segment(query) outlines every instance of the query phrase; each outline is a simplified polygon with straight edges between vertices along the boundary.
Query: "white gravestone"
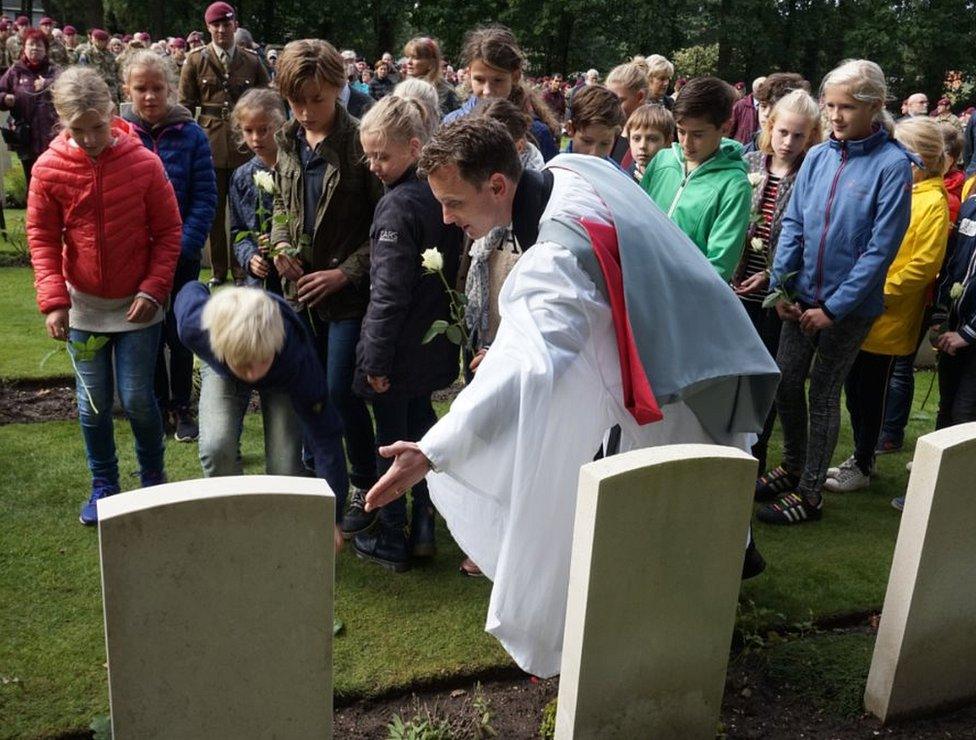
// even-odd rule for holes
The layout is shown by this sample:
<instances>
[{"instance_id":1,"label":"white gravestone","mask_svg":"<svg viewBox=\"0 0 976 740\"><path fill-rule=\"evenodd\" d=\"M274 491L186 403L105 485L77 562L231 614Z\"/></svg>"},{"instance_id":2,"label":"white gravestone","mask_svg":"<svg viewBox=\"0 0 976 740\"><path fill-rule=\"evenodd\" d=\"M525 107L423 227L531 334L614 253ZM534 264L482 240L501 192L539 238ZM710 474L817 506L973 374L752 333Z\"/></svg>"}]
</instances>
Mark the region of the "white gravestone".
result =
<instances>
[{"instance_id":1,"label":"white gravestone","mask_svg":"<svg viewBox=\"0 0 976 740\"><path fill-rule=\"evenodd\" d=\"M162 738L315 738L332 737L332 642L334 559L333 530L335 499L327 484L320 479L276 476L245 476L186 481L125 493L101 500L98 505L102 584L112 722L115 740Z\"/></svg>"},{"instance_id":2,"label":"white gravestone","mask_svg":"<svg viewBox=\"0 0 976 740\"><path fill-rule=\"evenodd\" d=\"M864 700L867 709L884 721L976 700L976 422L941 429L918 439Z\"/></svg>"},{"instance_id":3,"label":"white gravestone","mask_svg":"<svg viewBox=\"0 0 976 740\"><path fill-rule=\"evenodd\" d=\"M583 466L580 475L557 711L556 738L713 738L716 732L734 623L756 475L756 460L738 448L689 444L649 448L614 456Z\"/></svg>"}]
</instances>

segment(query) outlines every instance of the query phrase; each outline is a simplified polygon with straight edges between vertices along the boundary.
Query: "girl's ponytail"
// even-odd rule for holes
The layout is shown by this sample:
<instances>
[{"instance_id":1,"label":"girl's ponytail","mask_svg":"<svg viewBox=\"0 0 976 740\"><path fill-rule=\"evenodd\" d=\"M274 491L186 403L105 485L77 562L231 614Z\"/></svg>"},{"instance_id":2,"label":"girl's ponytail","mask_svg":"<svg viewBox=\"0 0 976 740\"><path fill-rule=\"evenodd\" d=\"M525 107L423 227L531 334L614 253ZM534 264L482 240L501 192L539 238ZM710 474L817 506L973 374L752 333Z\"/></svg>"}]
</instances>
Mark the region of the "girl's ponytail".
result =
<instances>
[{"instance_id":1,"label":"girl's ponytail","mask_svg":"<svg viewBox=\"0 0 976 740\"><path fill-rule=\"evenodd\" d=\"M359 129L361 136L376 136L384 143L391 140L402 142L407 142L416 137L423 145L430 139L430 121L423 103L413 98L392 94L384 97L367 111L360 122Z\"/></svg>"},{"instance_id":2,"label":"girl's ponytail","mask_svg":"<svg viewBox=\"0 0 976 740\"><path fill-rule=\"evenodd\" d=\"M844 61L825 77L821 85L821 98L829 85L845 86L853 98L859 101L879 106L879 111L875 114L874 122L882 126L890 136L894 136L894 120L885 108L888 98L887 84L881 67L875 62L864 59L850 59Z\"/></svg>"}]
</instances>

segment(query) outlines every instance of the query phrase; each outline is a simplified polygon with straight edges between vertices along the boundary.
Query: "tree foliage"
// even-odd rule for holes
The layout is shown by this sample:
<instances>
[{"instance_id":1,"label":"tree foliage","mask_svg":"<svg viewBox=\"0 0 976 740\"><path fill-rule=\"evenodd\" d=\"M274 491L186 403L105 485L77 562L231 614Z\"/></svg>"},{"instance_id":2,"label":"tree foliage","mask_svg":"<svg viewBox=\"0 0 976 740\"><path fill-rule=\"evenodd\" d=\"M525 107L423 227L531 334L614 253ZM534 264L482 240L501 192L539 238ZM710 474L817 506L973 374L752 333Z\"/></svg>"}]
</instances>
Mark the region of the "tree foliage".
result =
<instances>
[{"instance_id":1,"label":"tree foliage","mask_svg":"<svg viewBox=\"0 0 976 740\"><path fill-rule=\"evenodd\" d=\"M325 37L341 48L353 48L372 58L387 50L398 54L407 38L422 33L439 39L448 57L456 61L466 30L482 23L499 22L511 26L527 52L533 74L560 71L570 73L595 67L602 72L636 54L659 53L688 62L690 50L706 51L716 73L729 81L746 80L777 70L799 71L816 85L829 69L844 58L865 57L878 61L889 77L897 97L918 89L937 97L947 69L976 72L971 50L976 47L974 8L971 0L661 0L467 0L313 0L237 0L241 21L258 40L279 43L305 36ZM48 0L48 7L61 18L83 26L101 23L113 30L147 29L155 36L203 29L202 13L206 2L189 0Z\"/></svg>"}]
</instances>

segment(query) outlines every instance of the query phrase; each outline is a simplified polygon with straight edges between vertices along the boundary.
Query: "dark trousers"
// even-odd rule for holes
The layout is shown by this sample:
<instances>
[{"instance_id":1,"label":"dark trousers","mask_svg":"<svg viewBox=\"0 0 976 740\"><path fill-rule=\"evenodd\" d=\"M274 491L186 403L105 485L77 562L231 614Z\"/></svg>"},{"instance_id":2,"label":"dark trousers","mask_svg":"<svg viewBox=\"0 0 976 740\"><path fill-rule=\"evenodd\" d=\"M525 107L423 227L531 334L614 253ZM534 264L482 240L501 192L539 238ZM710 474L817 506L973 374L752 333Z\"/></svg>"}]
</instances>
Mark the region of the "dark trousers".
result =
<instances>
[{"instance_id":1,"label":"dark trousers","mask_svg":"<svg viewBox=\"0 0 976 740\"><path fill-rule=\"evenodd\" d=\"M915 388L914 369L915 356L922 341L928 334L932 309L928 308L925 313L920 332L916 344L915 352L896 358L894 369L888 384L888 393L885 406L885 417L880 438L882 440L888 440L898 446L903 443L905 429L909 421Z\"/></svg>"},{"instance_id":2,"label":"dark trousers","mask_svg":"<svg viewBox=\"0 0 976 740\"><path fill-rule=\"evenodd\" d=\"M32 169L36 161L36 157L25 158L21 157L20 160L24 171L26 187L25 194L29 192L30 182L31 184Z\"/></svg>"},{"instance_id":3,"label":"dark trousers","mask_svg":"<svg viewBox=\"0 0 976 740\"><path fill-rule=\"evenodd\" d=\"M229 248L229 241L226 211L229 187L233 169L216 168L215 170L217 189L217 204L209 242L209 252L214 278L222 281L227 279L229 270L235 279L244 279L244 272L238 263L234 250Z\"/></svg>"},{"instance_id":4,"label":"dark trousers","mask_svg":"<svg viewBox=\"0 0 976 740\"><path fill-rule=\"evenodd\" d=\"M874 463L875 452L885 415L888 382L896 364L898 356L876 354L860 350L845 381L846 405L850 416L855 444L854 454L855 460L862 473L869 475Z\"/></svg>"},{"instance_id":5,"label":"dark trousers","mask_svg":"<svg viewBox=\"0 0 976 740\"><path fill-rule=\"evenodd\" d=\"M742 300L742 304L767 350L773 358L777 356L782 328L782 321L774 308L763 308L760 301L752 301ZM776 418L776 408L774 404L770 409L765 421L763 429L751 451L758 462L758 470L761 475L767 467L768 444L772 434Z\"/></svg>"},{"instance_id":6,"label":"dark trousers","mask_svg":"<svg viewBox=\"0 0 976 740\"><path fill-rule=\"evenodd\" d=\"M782 375L776 398L776 406L783 430L784 448L783 465L788 471L800 474L799 492L809 497L819 497L836 444L840 423L840 395L847 375L874 321L874 317L848 316L812 336L805 336L796 321L783 321L777 361ZM805 384L808 375L810 380L809 393L809 418Z\"/></svg>"},{"instance_id":7,"label":"dark trousers","mask_svg":"<svg viewBox=\"0 0 976 740\"><path fill-rule=\"evenodd\" d=\"M400 440L417 442L436 423L436 416L429 395L406 398L387 397L380 395L371 402L376 423L376 446L384 446ZM388 527L401 528L406 525L406 507L405 498L401 497L379 509L379 516L382 523ZM430 498L426 481L422 480L412 488L413 512L424 506L430 506ZM383 474L392 466L393 458L384 458L377 455L377 468L379 476Z\"/></svg>"},{"instance_id":8,"label":"dark trousers","mask_svg":"<svg viewBox=\"0 0 976 740\"><path fill-rule=\"evenodd\" d=\"M940 399L936 428L940 429L957 424L976 421L976 347L970 346L959 350L954 356L940 351L938 358L938 372Z\"/></svg>"},{"instance_id":9,"label":"dark trousers","mask_svg":"<svg viewBox=\"0 0 976 740\"><path fill-rule=\"evenodd\" d=\"M170 302L164 320L155 372L155 393L161 411L185 408L190 405L192 386L193 353L183 345L178 336L173 304L178 291L188 283L198 279L201 266L200 260L185 259L182 255L178 260ZM166 351L167 346L169 350L169 362L167 368Z\"/></svg>"}]
</instances>

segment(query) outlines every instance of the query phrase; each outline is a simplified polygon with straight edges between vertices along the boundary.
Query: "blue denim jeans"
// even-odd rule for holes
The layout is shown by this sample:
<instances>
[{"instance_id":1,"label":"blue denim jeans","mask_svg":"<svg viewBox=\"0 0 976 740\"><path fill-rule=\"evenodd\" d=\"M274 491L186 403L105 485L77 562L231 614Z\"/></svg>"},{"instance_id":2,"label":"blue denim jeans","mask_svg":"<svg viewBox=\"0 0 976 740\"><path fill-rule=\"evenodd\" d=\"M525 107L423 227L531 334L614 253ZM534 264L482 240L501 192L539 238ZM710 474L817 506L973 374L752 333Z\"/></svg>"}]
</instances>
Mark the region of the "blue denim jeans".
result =
<instances>
[{"instance_id":1,"label":"blue denim jeans","mask_svg":"<svg viewBox=\"0 0 976 740\"><path fill-rule=\"evenodd\" d=\"M330 399L336 408L343 423L346 452L350 467L350 483L359 488L369 489L377 481L376 454L376 444L372 421L365 401L353 393L352 387L356 361L356 347L360 335L362 320L357 318L330 322L315 321L314 330L326 372Z\"/></svg>"},{"instance_id":2,"label":"blue denim jeans","mask_svg":"<svg viewBox=\"0 0 976 740\"><path fill-rule=\"evenodd\" d=\"M378 446L384 446L400 440L407 441L419 441L436 421L436 415L433 409L429 395L410 398L385 397L381 394L374 399L372 403L376 424L376 442ZM384 525L394 528L401 528L406 525L406 506L404 497L400 497L380 509L379 516ZM412 487L413 511L423 506L430 506L429 492L425 479ZM382 458L377 455L377 467L380 474L384 473L392 466L393 460L389 458Z\"/></svg>"},{"instance_id":3,"label":"blue denim jeans","mask_svg":"<svg viewBox=\"0 0 976 740\"><path fill-rule=\"evenodd\" d=\"M125 332L100 334L110 339L90 360L76 359L76 391L81 427L86 447L87 462L93 476L117 485L119 481L118 466L112 415L116 382L119 397L134 434L136 455L142 473L162 473L164 469L164 449L162 419L154 393L154 375L162 325L158 323L148 327ZM84 342L95 333L71 328L68 337L72 342Z\"/></svg>"},{"instance_id":4,"label":"blue denim jeans","mask_svg":"<svg viewBox=\"0 0 976 740\"><path fill-rule=\"evenodd\" d=\"M201 369L201 389L199 403L199 454L204 477L243 475L240 445L244 419L253 386L220 375L205 364ZM301 425L295 413L288 393L280 389L259 390L264 431L265 466L268 475L304 476L308 474L301 460Z\"/></svg>"}]
</instances>

